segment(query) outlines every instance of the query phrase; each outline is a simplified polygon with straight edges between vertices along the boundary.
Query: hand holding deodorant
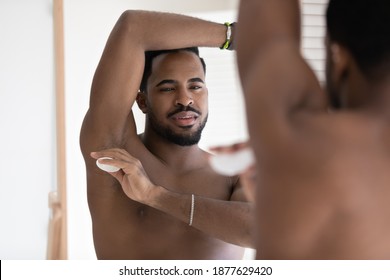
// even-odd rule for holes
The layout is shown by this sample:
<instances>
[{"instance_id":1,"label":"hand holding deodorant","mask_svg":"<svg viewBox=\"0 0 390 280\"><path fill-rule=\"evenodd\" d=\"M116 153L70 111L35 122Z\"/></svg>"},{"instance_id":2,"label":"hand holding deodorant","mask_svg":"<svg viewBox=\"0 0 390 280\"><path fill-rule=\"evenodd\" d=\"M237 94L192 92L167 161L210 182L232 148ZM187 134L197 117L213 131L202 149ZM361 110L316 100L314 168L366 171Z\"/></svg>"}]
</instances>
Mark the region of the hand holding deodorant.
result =
<instances>
[{"instance_id":1,"label":"hand holding deodorant","mask_svg":"<svg viewBox=\"0 0 390 280\"><path fill-rule=\"evenodd\" d=\"M100 163L99 160L104 159L108 159L112 160L112 158L108 157L101 157L103 158L99 158L96 162L96 164L101 170L112 173L115 172L119 171L121 169L117 167L111 165L105 164Z\"/></svg>"}]
</instances>

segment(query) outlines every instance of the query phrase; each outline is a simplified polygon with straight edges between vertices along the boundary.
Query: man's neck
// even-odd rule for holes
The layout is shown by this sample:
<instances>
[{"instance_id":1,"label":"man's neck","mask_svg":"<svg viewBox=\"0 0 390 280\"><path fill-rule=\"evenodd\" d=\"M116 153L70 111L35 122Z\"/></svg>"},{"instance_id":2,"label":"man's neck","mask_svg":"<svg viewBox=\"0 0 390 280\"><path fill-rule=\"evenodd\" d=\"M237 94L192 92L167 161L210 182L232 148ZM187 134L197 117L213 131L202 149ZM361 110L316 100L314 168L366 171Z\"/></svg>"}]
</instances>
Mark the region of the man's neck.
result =
<instances>
[{"instance_id":1,"label":"man's neck","mask_svg":"<svg viewBox=\"0 0 390 280\"><path fill-rule=\"evenodd\" d=\"M154 132L147 131L141 135L141 139L147 149L159 159L166 165L179 172L182 171L186 171L196 169L204 165L205 162L204 151L201 150L197 144L189 146L181 146L169 141L154 133Z\"/></svg>"},{"instance_id":2,"label":"man's neck","mask_svg":"<svg viewBox=\"0 0 390 280\"><path fill-rule=\"evenodd\" d=\"M371 88L369 92L371 96L370 95L370 100L366 102L366 105L367 111L372 112L372 114L376 115L380 115L381 117L385 119L390 120L390 112L388 109L390 106L390 76L387 80L380 84L372 87Z\"/></svg>"}]
</instances>

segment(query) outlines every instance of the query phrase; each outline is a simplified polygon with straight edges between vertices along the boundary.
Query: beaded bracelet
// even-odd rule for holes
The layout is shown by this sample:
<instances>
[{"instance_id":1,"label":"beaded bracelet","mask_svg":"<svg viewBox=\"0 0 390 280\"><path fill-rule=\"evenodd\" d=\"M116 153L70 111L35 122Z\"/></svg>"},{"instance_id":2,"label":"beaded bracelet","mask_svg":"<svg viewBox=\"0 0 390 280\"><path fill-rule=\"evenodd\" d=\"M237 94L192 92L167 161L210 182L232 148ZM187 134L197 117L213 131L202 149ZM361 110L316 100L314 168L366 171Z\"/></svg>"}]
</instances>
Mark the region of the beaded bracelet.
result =
<instances>
[{"instance_id":1,"label":"beaded bracelet","mask_svg":"<svg viewBox=\"0 0 390 280\"><path fill-rule=\"evenodd\" d=\"M190 213L189 226L192 226L194 213L195 201L195 197L193 193L191 196L191 209Z\"/></svg>"},{"instance_id":2,"label":"beaded bracelet","mask_svg":"<svg viewBox=\"0 0 390 280\"><path fill-rule=\"evenodd\" d=\"M232 27L234 23L225 22L224 24L227 28L226 33L226 41L224 43L220 48L221 49L229 49L230 45L231 45L232 33Z\"/></svg>"}]
</instances>

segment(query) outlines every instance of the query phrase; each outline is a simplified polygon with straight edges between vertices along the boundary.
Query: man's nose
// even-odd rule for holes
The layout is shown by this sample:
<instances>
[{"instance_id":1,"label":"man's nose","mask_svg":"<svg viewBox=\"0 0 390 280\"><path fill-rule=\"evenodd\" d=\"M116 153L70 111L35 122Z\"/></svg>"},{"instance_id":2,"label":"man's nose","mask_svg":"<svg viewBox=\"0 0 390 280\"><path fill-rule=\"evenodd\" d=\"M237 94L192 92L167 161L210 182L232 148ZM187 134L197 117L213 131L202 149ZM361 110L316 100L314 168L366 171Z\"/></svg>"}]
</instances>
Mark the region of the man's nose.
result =
<instances>
[{"instance_id":1,"label":"man's nose","mask_svg":"<svg viewBox=\"0 0 390 280\"><path fill-rule=\"evenodd\" d=\"M187 89L183 89L179 91L178 91L176 96L175 105L177 106L181 105L185 107L186 107L193 104L193 100L192 95Z\"/></svg>"}]
</instances>

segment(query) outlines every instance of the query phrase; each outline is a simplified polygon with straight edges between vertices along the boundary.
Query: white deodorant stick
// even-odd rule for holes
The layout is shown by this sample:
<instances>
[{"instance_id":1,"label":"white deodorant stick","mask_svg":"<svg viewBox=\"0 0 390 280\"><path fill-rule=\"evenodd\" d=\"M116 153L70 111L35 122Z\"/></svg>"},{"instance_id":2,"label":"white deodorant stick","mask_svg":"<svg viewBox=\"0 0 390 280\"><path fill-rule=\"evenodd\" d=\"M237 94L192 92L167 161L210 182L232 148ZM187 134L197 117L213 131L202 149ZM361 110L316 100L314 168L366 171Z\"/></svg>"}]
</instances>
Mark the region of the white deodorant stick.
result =
<instances>
[{"instance_id":1,"label":"white deodorant stick","mask_svg":"<svg viewBox=\"0 0 390 280\"><path fill-rule=\"evenodd\" d=\"M99 158L96 162L96 164L101 170L112 173L112 172L116 172L120 170L120 168L116 167L111 165L105 164L100 163L99 160L104 159L108 159L112 160L112 158L108 157L101 157L103 158Z\"/></svg>"},{"instance_id":2,"label":"white deodorant stick","mask_svg":"<svg viewBox=\"0 0 390 280\"><path fill-rule=\"evenodd\" d=\"M241 150L233 153L222 153L214 155L210 158L210 164L213 169L217 172L223 175L230 176L237 175L241 173L255 163L255 158L253 152L250 148L245 148Z\"/></svg>"}]
</instances>

